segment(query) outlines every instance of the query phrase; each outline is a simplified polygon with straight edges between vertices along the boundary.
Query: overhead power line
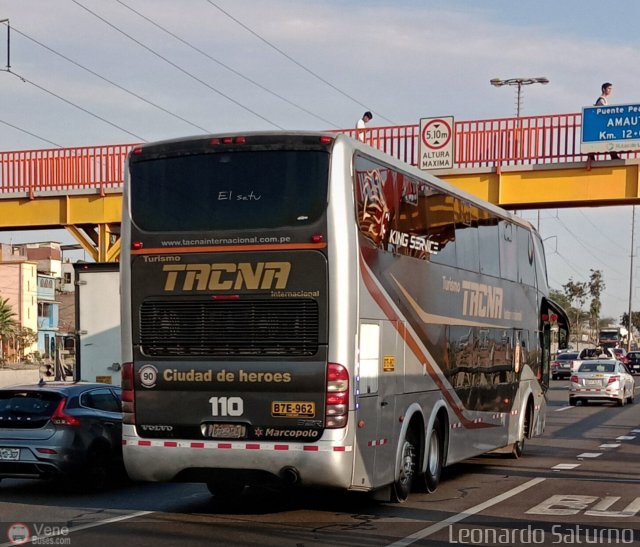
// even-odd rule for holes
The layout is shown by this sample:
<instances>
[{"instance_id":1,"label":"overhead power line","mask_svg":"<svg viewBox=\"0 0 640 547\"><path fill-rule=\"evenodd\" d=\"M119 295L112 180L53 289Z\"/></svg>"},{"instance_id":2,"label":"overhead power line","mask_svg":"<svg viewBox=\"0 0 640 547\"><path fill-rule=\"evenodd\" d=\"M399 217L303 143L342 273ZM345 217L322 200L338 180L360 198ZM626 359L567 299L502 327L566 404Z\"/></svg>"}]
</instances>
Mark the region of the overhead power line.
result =
<instances>
[{"instance_id":1,"label":"overhead power line","mask_svg":"<svg viewBox=\"0 0 640 547\"><path fill-rule=\"evenodd\" d=\"M608 239L609 242L617 247L624 252L626 252L629 250L622 246L614 239L606 236L602 231L602 227L599 227L594 224L581 209L578 209L579 214L593 227L596 229L596 233L598 233Z\"/></svg>"},{"instance_id":2,"label":"overhead power line","mask_svg":"<svg viewBox=\"0 0 640 547\"><path fill-rule=\"evenodd\" d=\"M222 97L271 125L280 129L285 129L266 117L250 108L199 78L146 45L85 6L77 0L72 0L72 2L127 38L181 72Z\"/></svg>"},{"instance_id":3,"label":"overhead power line","mask_svg":"<svg viewBox=\"0 0 640 547\"><path fill-rule=\"evenodd\" d=\"M594 260L607 268L611 271L622 277L625 275L618 271L609 264L604 263L599 257L598 254L593 252L593 248L587 247L573 231L558 217L554 217L561 225L576 241L581 247L587 251L587 255L589 258Z\"/></svg>"},{"instance_id":4,"label":"overhead power line","mask_svg":"<svg viewBox=\"0 0 640 547\"><path fill-rule=\"evenodd\" d=\"M205 0L210 4L254 36L273 49L303 70L319 80L339 93L350 100L368 110L372 110L377 116L396 126L395 122L383 116L360 101L336 86L295 59L242 22L233 16L211 0Z\"/></svg>"},{"instance_id":5,"label":"overhead power line","mask_svg":"<svg viewBox=\"0 0 640 547\"><path fill-rule=\"evenodd\" d=\"M36 134L15 125L0 119L0 123L33 137L53 145L57 147L62 147L62 145L49 140Z\"/></svg>"},{"instance_id":6,"label":"overhead power line","mask_svg":"<svg viewBox=\"0 0 640 547\"><path fill-rule=\"evenodd\" d=\"M11 70L6 70L6 72L15 76L25 83L27 83L46 93L91 116L102 121L115 128L134 137L140 141L146 142L146 139L118 125L99 115L94 113L83 107L59 95L42 86Z\"/></svg>"},{"instance_id":7,"label":"overhead power line","mask_svg":"<svg viewBox=\"0 0 640 547\"><path fill-rule=\"evenodd\" d=\"M337 129L339 125L322 117L263 85L230 66L215 58L203 50L177 35L165 27L138 11L121 0L115 0L121 5L180 42L222 67L266 92L305 113Z\"/></svg>"},{"instance_id":8,"label":"overhead power line","mask_svg":"<svg viewBox=\"0 0 640 547\"><path fill-rule=\"evenodd\" d=\"M12 30L20 35L70 63L93 75L151 106L160 110L206 133L210 133L211 131L178 115L134 92L113 81L90 69L39 41L12 26Z\"/></svg>"}]
</instances>

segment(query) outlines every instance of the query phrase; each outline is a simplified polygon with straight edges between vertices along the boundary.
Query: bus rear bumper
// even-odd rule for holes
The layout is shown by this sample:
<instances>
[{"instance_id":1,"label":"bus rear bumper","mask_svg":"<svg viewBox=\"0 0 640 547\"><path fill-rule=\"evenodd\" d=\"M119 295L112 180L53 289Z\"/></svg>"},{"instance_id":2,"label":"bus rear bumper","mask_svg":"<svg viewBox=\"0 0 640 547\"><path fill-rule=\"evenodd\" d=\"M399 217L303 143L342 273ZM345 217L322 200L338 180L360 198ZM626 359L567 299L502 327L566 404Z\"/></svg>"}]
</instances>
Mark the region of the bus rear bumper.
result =
<instances>
[{"instance_id":1,"label":"bus rear bumper","mask_svg":"<svg viewBox=\"0 0 640 547\"><path fill-rule=\"evenodd\" d=\"M123 437L123 455L128 474L133 480L155 481L206 482L215 480L223 474L228 479L246 480L251 482L259 477L278 480L296 485L348 489L351 485L354 447L333 441L317 441L313 443L288 443L233 441L209 441L146 439L125 433Z\"/></svg>"}]
</instances>

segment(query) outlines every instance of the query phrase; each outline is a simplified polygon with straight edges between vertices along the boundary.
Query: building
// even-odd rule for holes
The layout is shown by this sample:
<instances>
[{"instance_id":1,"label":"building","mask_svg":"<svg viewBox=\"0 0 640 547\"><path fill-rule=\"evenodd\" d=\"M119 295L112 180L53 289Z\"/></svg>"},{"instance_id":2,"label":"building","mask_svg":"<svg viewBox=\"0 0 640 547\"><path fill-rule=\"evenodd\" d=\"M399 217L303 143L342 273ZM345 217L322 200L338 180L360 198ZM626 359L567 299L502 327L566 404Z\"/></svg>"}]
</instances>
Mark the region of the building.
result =
<instances>
[{"instance_id":1,"label":"building","mask_svg":"<svg viewBox=\"0 0 640 547\"><path fill-rule=\"evenodd\" d=\"M38 330L38 290L37 263L26 259L23 255L11 253L6 257L5 253L6 249L3 244L1 257L11 259L6 261L0 261L0 298L7 301L14 313L14 318L20 327L30 329L35 334ZM24 355L38 351L37 342L23 348L18 337L14 336L7 341L7 347L3 348L4 356L0 356L11 361L16 361Z\"/></svg>"},{"instance_id":2,"label":"building","mask_svg":"<svg viewBox=\"0 0 640 547\"><path fill-rule=\"evenodd\" d=\"M54 359L59 348L69 361L74 354L75 342L75 281L73 263L63 258L63 248L57 241L19 244L0 244L0 298L7 300L15 314L14 318L20 326L28 328L37 334L36 342L25 348L21 348L18 340L12 340L3 353L14 362L24 356L37 352L44 358Z\"/></svg>"},{"instance_id":3,"label":"building","mask_svg":"<svg viewBox=\"0 0 640 547\"><path fill-rule=\"evenodd\" d=\"M38 288L37 292L38 324L37 343L39 354L45 358L54 358L57 345L57 339L59 327L59 302L56 301L56 284L57 278L50 275L37 274Z\"/></svg>"}]
</instances>

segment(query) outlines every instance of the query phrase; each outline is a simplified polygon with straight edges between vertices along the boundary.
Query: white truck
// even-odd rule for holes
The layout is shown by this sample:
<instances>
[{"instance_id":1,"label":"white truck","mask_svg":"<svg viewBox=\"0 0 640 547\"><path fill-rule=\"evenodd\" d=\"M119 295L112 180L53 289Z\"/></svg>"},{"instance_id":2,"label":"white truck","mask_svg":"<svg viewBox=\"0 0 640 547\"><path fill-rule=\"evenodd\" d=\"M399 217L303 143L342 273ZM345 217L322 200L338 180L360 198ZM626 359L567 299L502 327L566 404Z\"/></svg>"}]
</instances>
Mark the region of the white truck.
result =
<instances>
[{"instance_id":1,"label":"white truck","mask_svg":"<svg viewBox=\"0 0 640 547\"><path fill-rule=\"evenodd\" d=\"M120 385L121 381L120 299L119 288L119 263L74 263L75 277L76 343L76 362L74 379L85 381L107 383Z\"/></svg>"}]
</instances>

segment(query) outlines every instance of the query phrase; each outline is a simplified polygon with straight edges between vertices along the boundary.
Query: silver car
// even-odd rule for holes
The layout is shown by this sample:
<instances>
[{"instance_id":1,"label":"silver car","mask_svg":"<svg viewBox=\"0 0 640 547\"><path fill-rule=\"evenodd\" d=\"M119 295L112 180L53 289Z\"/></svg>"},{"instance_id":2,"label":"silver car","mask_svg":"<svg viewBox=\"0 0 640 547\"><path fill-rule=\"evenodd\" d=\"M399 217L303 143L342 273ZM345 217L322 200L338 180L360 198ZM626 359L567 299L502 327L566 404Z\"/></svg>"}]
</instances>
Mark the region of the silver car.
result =
<instances>
[{"instance_id":1,"label":"silver car","mask_svg":"<svg viewBox=\"0 0 640 547\"><path fill-rule=\"evenodd\" d=\"M634 402L635 386L634 378L628 371L623 363L612 359L597 359L583 362L579 367L577 371L572 374L570 380L569 403L573 406L579 401L585 403L589 400L595 400L616 401L619 406Z\"/></svg>"},{"instance_id":2,"label":"silver car","mask_svg":"<svg viewBox=\"0 0 640 547\"><path fill-rule=\"evenodd\" d=\"M112 385L89 383L46 383L15 386L0 389L0 478L46 478L65 477L69 485L75 484L91 491L101 490L109 485L116 472L122 469L121 424L122 420L120 396L120 388Z\"/></svg>"}]
</instances>

